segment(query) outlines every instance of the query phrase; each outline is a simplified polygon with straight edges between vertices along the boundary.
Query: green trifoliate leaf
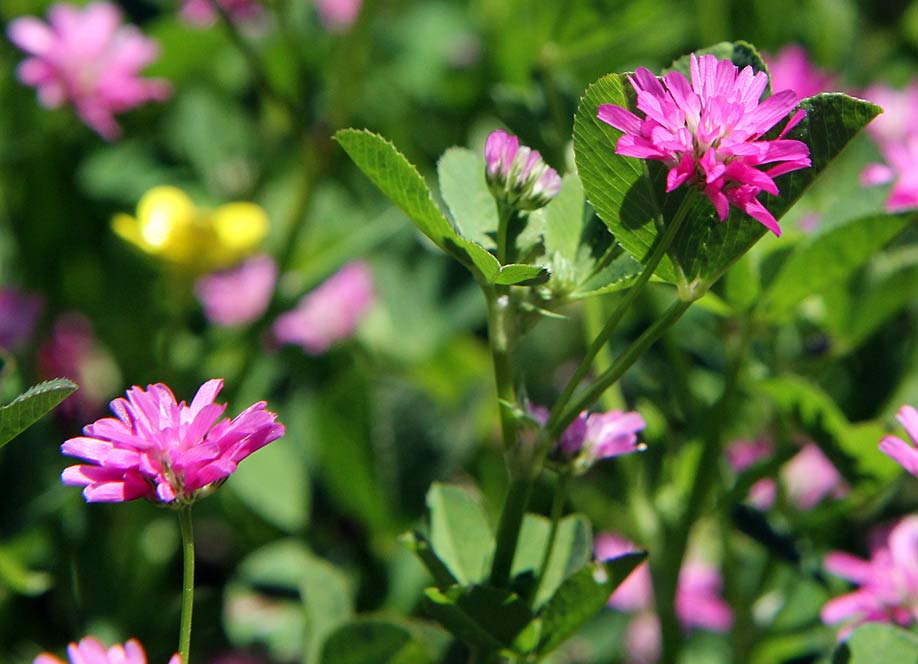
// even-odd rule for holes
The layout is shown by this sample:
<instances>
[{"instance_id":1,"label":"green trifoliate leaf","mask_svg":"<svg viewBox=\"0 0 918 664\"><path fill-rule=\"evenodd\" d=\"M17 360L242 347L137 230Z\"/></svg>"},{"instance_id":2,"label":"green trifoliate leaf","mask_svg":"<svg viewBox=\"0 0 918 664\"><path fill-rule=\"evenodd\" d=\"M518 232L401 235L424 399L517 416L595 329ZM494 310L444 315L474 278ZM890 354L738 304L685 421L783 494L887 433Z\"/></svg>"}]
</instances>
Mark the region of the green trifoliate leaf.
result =
<instances>
[{"instance_id":1,"label":"green trifoliate leaf","mask_svg":"<svg viewBox=\"0 0 918 664\"><path fill-rule=\"evenodd\" d=\"M30 388L9 404L0 407L0 448L1 448L53 409L78 388L76 384L64 378L58 378L35 385Z\"/></svg>"}]
</instances>

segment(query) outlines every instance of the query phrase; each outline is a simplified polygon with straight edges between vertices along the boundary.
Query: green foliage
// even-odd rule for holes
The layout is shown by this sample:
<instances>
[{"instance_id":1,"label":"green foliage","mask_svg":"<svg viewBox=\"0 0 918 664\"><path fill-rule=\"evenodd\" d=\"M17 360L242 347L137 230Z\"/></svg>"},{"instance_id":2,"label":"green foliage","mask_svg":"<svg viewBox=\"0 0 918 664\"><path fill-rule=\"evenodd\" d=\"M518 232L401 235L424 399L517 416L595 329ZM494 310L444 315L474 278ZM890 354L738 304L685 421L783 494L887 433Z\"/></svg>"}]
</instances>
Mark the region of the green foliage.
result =
<instances>
[{"instance_id":1,"label":"green foliage","mask_svg":"<svg viewBox=\"0 0 918 664\"><path fill-rule=\"evenodd\" d=\"M427 503L430 521L430 543L437 556L461 584L477 583L485 578L493 552L493 537L484 512L480 504L461 488L434 482L427 495Z\"/></svg>"},{"instance_id":2,"label":"green foliage","mask_svg":"<svg viewBox=\"0 0 918 664\"><path fill-rule=\"evenodd\" d=\"M543 576L539 582L537 595L533 598L532 605L537 608L553 595L561 583L569 576L591 561L593 552L593 543L592 530L589 520L582 514L572 514L565 517L559 522L551 558ZM528 571L535 575L539 573L543 558L548 542L551 523L547 518L537 515L527 514L524 519L517 551L513 562L512 575L517 576Z\"/></svg>"},{"instance_id":3,"label":"green foliage","mask_svg":"<svg viewBox=\"0 0 918 664\"><path fill-rule=\"evenodd\" d=\"M577 166L589 201L623 247L637 260L645 260L662 228L671 221L687 193L681 190L664 194L665 167L656 163L615 154L615 144L622 133L598 119L597 108L603 104L613 104L636 111L636 96L624 75L610 74L595 82L586 90L575 118L574 143ZM734 208L725 222L719 222L710 203L702 195L696 195L688 212L689 224L681 229L668 253L656 271L656 276L691 290L708 287L766 232L763 226ZM787 137L805 141L810 147L813 167L779 177L777 181L781 194L776 197L764 197L763 202L776 219L780 219L818 174L879 111L876 106L839 94L823 94L803 101L799 106L808 112L806 118L789 133ZM739 43L734 46L735 57L741 65L751 58L749 46Z\"/></svg>"},{"instance_id":4,"label":"green foliage","mask_svg":"<svg viewBox=\"0 0 918 664\"><path fill-rule=\"evenodd\" d=\"M775 277L771 280L757 305L766 317L780 320L788 314L791 308L809 295L821 292L824 288L843 281L910 225L912 219L908 216L875 215L870 217L854 219L808 238L795 246Z\"/></svg>"},{"instance_id":5,"label":"green foliage","mask_svg":"<svg viewBox=\"0 0 918 664\"><path fill-rule=\"evenodd\" d=\"M242 647L258 643L264 645L275 659L287 660L302 656L304 662L315 662L328 635L352 617L351 588L348 579L335 567L316 556L300 543L292 540L280 540L255 551L240 563L234 578L227 587L224 602L227 634L235 645Z\"/></svg>"},{"instance_id":6,"label":"green foliage","mask_svg":"<svg viewBox=\"0 0 918 664\"><path fill-rule=\"evenodd\" d=\"M547 278L547 271L540 266L512 265L502 266L485 248L465 237L449 222L437 206L427 185L417 170L390 142L371 132L349 129L337 132L335 138L357 165L411 220L435 244L465 265L477 278L490 283L508 285L537 282Z\"/></svg>"},{"instance_id":7,"label":"green foliage","mask_svg":"<svg viewBox=\"0 0 918 664\"><path fill-rule=\"evenodd\" d=\"M894 662L898 664L915 664L918 660L918 636L897 626L879 623L868 623L856 628L853 632L835 651L832 658L832 664L870 664L874 662Z\"/></svg>"},{"instance_id":8,"label":"green foliage","mask_svg":"<svg viewBox=\"0 0 918 664\"><path fill-rule=\"evenodd\" d=\"M307 466L302 454L288 440L277 444L271 445L246 459L246 463L239 466L228 486L252 511L279 528L288 532L299 532L307 525L310 505L311 489Z\"/></svg>"},{"instance_id":9,"label":"green foliage","mask_svg":"<svg viewBox=\"0 0 918 664\"><path fill-rule=\"evenodd\" d=\"M17 397L10 403L0 408L0 449L21 433L58 405L78 388L76 384L64 378L57 378L33 386Z\"/></svg>"},{"instance_id":10,"label":"green foliage","mask_svg":"<svg viewBox=\"0 0 918 664\"><path fill-rule=\"evenodd\" d=\"M415 639L409 629L397 624L376 619L365 619L343 625L330 635L322 651L321 659L313 660L325 664L434 664L437 660L434 654L427 645Z\"/></svg>"},{"instance_id":11,"label":"green foliage","mask_svg":"<svg viewBox=\"0 0 918 664\"><path fill-rule=\"evenodd\" d=\"M605 605L612 593L646 557L646 553L633 553L602 562L594 562L582 568L562 583L556 592L540 612L541 628L538 651L543 654L550 652L562 643Z\"/></svg>"},{"instance_id":12,"label":"green foliage","mask_svg":"<svg viewBox=\"0 0 918 664\"><path fill-rule=\"evenodd\" d=\"M524 601L514 593L502 589L477 585L465 586L454 586L443 591L432 587L426 591L426 611L454 635L475 650L490 653L506 650L514 650L516 641L531 623L533 615Z\"/></svg>"}]
</instances>

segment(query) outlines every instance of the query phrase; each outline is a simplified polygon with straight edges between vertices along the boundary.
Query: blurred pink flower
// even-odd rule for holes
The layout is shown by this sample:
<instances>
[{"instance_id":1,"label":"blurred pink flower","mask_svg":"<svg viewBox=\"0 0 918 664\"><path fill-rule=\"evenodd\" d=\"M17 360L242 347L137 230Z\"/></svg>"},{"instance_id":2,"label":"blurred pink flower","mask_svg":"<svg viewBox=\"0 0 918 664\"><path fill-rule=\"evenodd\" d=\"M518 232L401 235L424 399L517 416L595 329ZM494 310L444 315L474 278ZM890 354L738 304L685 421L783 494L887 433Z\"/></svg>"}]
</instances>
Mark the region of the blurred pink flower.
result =
<instances>
[{"instance_id":1,"label":"blurred pink flower","mask_svg":"<svg viewBox=\"0 0 918 664\"><path fill-rule=\"evenodd\" d=\"M867 187L893 183L886 205L887 211L896 212L918 208L918 115L914 112L918 104L918 79L902 90L897 90L881 84L874 85L864 91L865 98L883 108L883 112L866 127L867 131L877 144L885 163L868 164L861 173L861 183Z\"/></svg>"},{"instance_id":2,"label":"blurred pink flower","mask_svg":"<svg viewBox=\"0 0 918 664\"><path fill-rule=\"evenodd\" d=\"M904 428L912 443L911 445L897 436L887 435L880 442L879 449L900 464L911 475L918 477L918 449L914 446L918 445L918 410L910 405L903 405L897 413L897 419Z\"/></svg>"},{"instance_id":3,"label":"blurred pink flower","mask_svg":"<svg viewBox=\"0 0 918 664\"><path fill-rule=\"evenodd\" d=\"M849 492L849 488L836 468L817 445L813 443L806 443L799 452L782 467L780 475L787 492L789 500L801 510L811 510L827 497L842 498Z\"/></svg>"},{"instance_id":4,"label":"blurred pink flower","mask_svg":"<svg viewBox=\"0 0 918 664\"><path fill-rule=\"evenodd\" d=\"M733 471L738 473L743 471L760 461L770 458L774 452L773 445L769 439L765 438L750 440L739 440L735 441L728 446L725 451L725 455L729 465Z\"/></svg>"},{"instance_id":5,"label":"blurred pink flower","mask_svg":"<svg viewBox=\"0 0 918 664\"><path fill-rule=\"evenodd\" d=\"M330 32L343 32L351 27L359 15L362 5L362 0L316 0L316 7L323 26Z\"/></svg>"},{"instance_id":6,"label":"blurred pink flower","mask_svg":"<svg viewBox=\"0 0 918 664\"><path fill-rule=\"evenodd\" d=\"M111 402L111 408L117 417L101 419L83 428L84 436L69 439L61 446L62 453L92 462L66 468L61 475L64 484L86 486L83 492L87 502L119 502L143 497L153 501L169 504L187 504L215 489L236 470L238 463L254 452L282 436L286 431L263 401L251 406L231 420L227 418L218 421L227 407L213 402L223 386L223 379L212 379L201 385L190 405L177 401L170 389L164 384L149 385L145 391L137 385L128 390L125 398L118 398Z\"/></svg>"},{"instance_id":7,"label":"blurred pink flower","mask_svg":"<svg viewBox=\"0 0 918 664\"><path fill-rule=\"evenodd\" d=\"M217 13L213 7L210 0L183 0L180 15L183 20L188 24L195 27L207 27L213 25L217 18ZM263 8L258 0L218 0L219 6L223 9L233 22L244 22L259 18L263 12Z\"/></svg>"},{"instance_id":8,"label":"blurred pink flower","mask_svg":"<svg viewBox=\"0 0 918 664\"><path fill-rule=\"evenodd\" d=\"M824 605L821 613L823 622L830 625L844 624L839 638L844 638L854 627L865 622L885 622L908 626L918 621L918 516L914 515L903 519L890 530L886 541L872 551L870 560L863 560L845 552L836 551L827 554L824 563L826 570L835 575L849 580L858 585L858 589L829 601Z\"/></svg>"},{"instance_id":9,"label":"blurred pink flower","mask_svg":"<svg viewBox=\"0 0 918 664\"><path fill-rule=\"evenodd\" d=\"M786 46L773 56L763 54L763 58L768 66L772 90L793 90L800 99L810 97L820 93L832 91L836 84L836 77L832 74L815 66L809 58L805 49L797 44L791 44Z\"/></svg>"},{"instance_id":10,"label":"blurred pink flower","mask_svg":"<svg viewBox=\"0 0 918 664\"><path fill-rule=\"evenodd\" d=\"M707 562L690 559L684 562L679 575L675 610L684 630L699 628L717 632L728 632L733 624L733 611L722 597L722 581L718 570ZM615 591L609 600L608 605L623 611L637 613L629 625L625 640L630 662L634 664L649 664L657 660L660 650L660 631L659 622L653 608L653 586L648 563L641 563ZM595 544L596 559L604 560L622 555L637 549L632 543L612 533L604 533L597 536Z\"/></svg>"},{"instance_id":11,"label":"blurred pink flower","mask_svg":"<svg viewBox=\"0 0 918 664\"><path fill-rule=\"evenodd\" d=\"M273 326L274 335L280 343L300 345L308 354L316 355L324 353L336 342L350 337L370 308L375 298L371 271L366 263L358 261L346 265L320 285L302 298L296 308L279 316Z\"/></svg>"},{"instance_id":12,"label":"blurred pink flower","mask_svg":"<svg viewBox=\"0 0 918 664\"><path fill-rule=\"evenodd\" d=\"M70 664L147 664L146 654L140 642L135 639L130 639L123 645L117 644L106 650L102 643L94 637L86 636L77 643L71 643L67 649L68 657ZM43 653L36 657L33 664L67 664L62 660L48 653ZM177 652L170 659L168 664L181 664L182 660Z\"/></svg>"},{"instance_id":13,"label":"blurred pink flower","mask_svg":"<svg viewBox=\"0 0 918 664\"><path fill-rule=\"evenodd\" d=\"M881 107L884 111L869 123L865 130L880 145L900 142L910 135L918 133L918 114L914 113L918 105L918 78L903 89L896 89L883 84L874 84L863 91L864 98Z\"/></svg>"},{"instance_id":14,"label":"blurred pink flower","mask_svg":"<svg viewBox=\"0 0 918 664\"><path fill-rule=\"evenodd\" d=\"M797 94L791 90L781 91L759 101L769 79L764 72L755 72L748 66L741 71L729 61L716 59L713 55L696 56L691 54L691 83L677 70L663 76L663 84L647 68L638 68L629 80L637 95L637 108L646 115L642 119L625 108L610 104L599 105L597 115L600 120L623 132L616 145L616 154L664 162L669 169L666 182L667 193L686 183L696 186L710 199L721 221L727 219L731 203L780 236L781 230L774 217L756 197L763 191L776 196L779 192L773 177L810 166L809 147L801 141L784 139L785 134L803 118L803 111L795 112L775 140L760 140L762 136L790 113L797 103ZM756 167L774 163L764 171Z\"/></svg>"},{"instance_id":15,"label":"blurred pink flower","mask_svg":"<svg viewBox=\"0 0 918 664\"><path fill-rule=\"evenodd\" d=\"M90 321L83 315L71 312L63 314L56 319L49 338L40 346L38 353L38 364L39 372L43 378L67 377L79 385L79 390L59 406L56 412L68 418L80 420L98 416L103 410L104 404L116 391L120 383L120 373L111 354L97 339Z\"/></svg>"},{"instance_id":16,"label":"blurred pink flower","mask_svg":"<svg viewBox=\"0 0 918 664\"><path fill-rule=\"evenodd\" d=\"M277 279L277 265L271 256L261 255L254 257L235 267L206 275L199 279L195 286L195 293L202 305L206 316L211 323L227 327L242 326L259 318L266 310L270 302Z\"/></svg>"},{"instance_id":17,"label":"blurred pink flower","mask_svg":"<svg viewBox=\"0 0 918 664\"><path fill-rule=\"evenodd\" d=\"M97 1L81 7L61 3L52 6L48 13L48 25L35 17L22 17L11 22L7 34L13 43L31 56L21 63L17 71L19 78L24 84L36 87L42 104L53 108L71 102L81 120L106 139L115 139L122 133L113 115L150 101L163 101L171 95L171 88L165 79L142 79L139 72L158 57L158 47L155 41L145 36L133 25L121 25L121 12L114 3Z\"/></svg>"},{"instance_id":18,"label":"blurred pink flower","mask_svg":"<svg viewBox=\"0 0 918 664\"><path fill-rule=\"evenodd\" d=\"M518 137L500 129L491 132L487 138L485 147L486 175L490 190L495 197L514 207L524 210L534 210L544 206L560 192L561 180L557 172L546 164L537 150L533 150L527 146L521 146Z\"/></svg>"},{"instance_id":19,"label":"blurred pink flower","mask_svg":"<svg viewBox=\"0 0 918 664\"><path fill-rule=\"evenodd\" d=\"M849 488L838 471L817 445L807 442L799 452L781 467L779 475L790 502L800 510L811 510L828 496L839 498L847 494ZM727 447L725 453L729 465L735 473L739 473L759 462L771 457L773 453L773 444L767 439L736 441ZM762 511L770 509L777 499L778 486L773 478L765 477L755 482L750 488L747 499L750 504Z\"/></svg>"},{"instance_id":20,"label":"blurred pink flower","mask_svg":"<svg viewBox=\"0 0 918 664\"><path fill-rule=\"evenodd\" d=\"M732 470L738 474L759 462L770 458L774 451L772 442L766 438L751 440L738 440L730 444L725 451L727 461ZM746 498L749 504L759 510L764 511L770 509L775 503L777 496L777 484L772 478L762 478L755 482L750 488Z\"/></svg>"},{"instance_id":21,"label":"blurred pink flower","mask_svg":"<svg viewBox=\"0 0 918 664\"><path fill-rule=\"evenodd\" d=\"M1 286L0 291L0 348L8 350L14 350L27 341L31 337L43 307L42 299L38 296L9 286Z\"/></svg>"}]
</instances>

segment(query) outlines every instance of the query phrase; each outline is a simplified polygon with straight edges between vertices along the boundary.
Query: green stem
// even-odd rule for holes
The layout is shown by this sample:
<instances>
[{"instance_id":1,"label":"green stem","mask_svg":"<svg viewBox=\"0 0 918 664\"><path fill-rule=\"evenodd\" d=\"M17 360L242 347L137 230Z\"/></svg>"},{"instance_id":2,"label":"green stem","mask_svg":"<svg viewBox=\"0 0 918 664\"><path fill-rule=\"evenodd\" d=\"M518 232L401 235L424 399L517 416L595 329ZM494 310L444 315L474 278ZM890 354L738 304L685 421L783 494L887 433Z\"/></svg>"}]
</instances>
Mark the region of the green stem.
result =
<instances>
[{"instance_id":1,"label":"green stem","mask_svg":"<svg viewBox=\"0 0 918 664\"><path fill-rule=\"evenodd\" d=\"M550 429L554 430L555 421L567 405L577 388L591 369L594 359L606 344L622 318L638 297L670 247L685 219L695 196L690 192L686 194L674 216L662 235L658 236L650 255L643 261L644 268L637 280L620 301L602 329L593 341L575 373L568 382L553 409L548 425Z\"/></svg>"},{"instance_id":2,"label":"green stem","mask_svg":"<svg viewBox=\"0 0 918 664\"><path fill-rule=\"evenodd\" d=\"M266 70L258 54L240 32L229 14L217 0L209 0L210 6L219 17L222 25L230 40L242 55L246 63L256 85L266 97L273 99L288 112L291 122L296 126L301 125L304 116L295 101L275 89L266 75Z\"/></svg>"},{"instance_id":3,"label":"green stem","mask_svg":"<svg viewBox=\"0 0 918 664\"><path fill-rule=\"evenodd\" d=\"M507 453L513 453L517 445L517 423L511 409L516 406L516 396L512 373L511 350L515 343L515 328L513 319L515 311L510 300L509 290L504 287L486 291L488 306L488 324L489 340L493 362L504 448Z\"/></svg>"},{"instance_id":4,"label":"green stem","mask_svg":"<svg viewBox=\"0 0 918 664\"><path fill-rule=\"evenodd\" d=\"M751 324L746 323L743 328L725 373L724 386L720 399L701 415L705 424L702 441L703 445L684 510L673 526L664 534L665 550L664 561L656 568L652 567L655 591L655 600L658 607L670 607L674 601L678 582L678 572L681 568L692 527L698 519L712 488L718 485L716 476L720 468L719 459L722 451L721 438L726 424L733 409L740 373L752 336ZM660 611L662 639L662 664L675 664L681 650L683 639L677 616L674 611Z\"/></svg>"},{"instance_id":5,"label":"green stem","mask_svg":"<svg viewBox=\"0 0 918 664\"><path fill-rule=\"evenodd\" d=\"M183 664L189 664L194 588L194 566L195 562L194 549L194 542L191 505L180 508L179 513L179 519L183 549L183 581L181 611L179 649Z\"/></svg>"},{"instance_id":6,"label":"green stem","mask_svg":"<svg viewBox=\"0 0 918 664\"><path fill-rule=\"evenodd\" d=\"M667 329L677 322L693 302L681 299L676 301L619 356L607 370L600 374L591 386L565 410L548 422L548 440L557 440L581 411L593 405L605 391L619 379Z\"/></svg>"},{"instance_id":7,"label":"green stem","mask_svg":"<svg viewBox=\"0 0 918 664\"><path fill-rule=\"evenodd\" d=\"M495 552L490 579L491 585L498 587L504 587L508 585L523 520L532 490L534 479L531 475L527 474L512 478L501 516L497 531Z\"/></svg>"},{"instance_id":8,"label":"green stem","mask_svg":"<svg viewBox=\"0 0 918 664\"><path fill-rule=\"evenodd\" d=\"M570 473L565 469L560 472L556 485L550 514L551 524L547 543L532 593L532 601L536 599L540 587L547 572L556 543L559 524L562 516Z\"/></svg>"},{"instance_id":9,"label":"green stem","mask_svg":"<svg viewBox=\"0 0 918 664\"><path fill-rule=\"evenodd\" d=\"M497 258L501 265L507 264L512 253L510 246L511 239L510 232L510 227L515 215L515 211L513 207L499 200L496 201L498 216L498 226L496 239L497 249Z\"/></svg>"}]
</instances>

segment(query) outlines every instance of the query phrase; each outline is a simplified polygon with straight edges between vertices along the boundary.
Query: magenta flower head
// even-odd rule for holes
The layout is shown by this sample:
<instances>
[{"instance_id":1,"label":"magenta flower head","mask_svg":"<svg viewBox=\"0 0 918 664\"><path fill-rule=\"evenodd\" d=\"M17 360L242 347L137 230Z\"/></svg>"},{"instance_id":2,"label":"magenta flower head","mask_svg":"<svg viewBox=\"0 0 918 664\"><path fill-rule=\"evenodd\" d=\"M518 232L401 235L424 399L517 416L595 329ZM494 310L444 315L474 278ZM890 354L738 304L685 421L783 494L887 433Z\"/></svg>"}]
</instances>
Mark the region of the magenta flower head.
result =
<instances>
[{"instance_id":1,"label":"magenta flower head","mask_svg":"<svg viewBox=\"0 0 918 664\"><path fill-rule=\"evenodd\" d=\"M0 349L14 350L30 339L37 323L43 307L42 299L38 296L12 287L0 287Z\"/></svg>"},{"instance_id":2,"label":"magenta flower head","mask_svg":"<svg viewBox=\"0 0 918 664\"><path fill-rule=\"evenodd\" d=\"M362 0L316 0L316 6L322 25L330 32L340 33L349 29L354 23L358 17L362 6Z\"/></svg>"},{"instance_id":3,"label":"magenta flower head","mask_svg":"<svg viewBox=\"0 0 918 664\"><path fill-rule=\"evenodd\" d=\"M830 573L849 580L860 586L856 590L831 600L824 605L821 614L823 622L830 625L842 624L843 628L839 636L843 638L854 627L865 622L882 622L893 623L906 627L918 622L918 516L913 515L900 520L888 533L887 537L874 548L868 561L838 550L830 553L825 557L824 566Z\"/></svg>"},{"instance_id":4,"label":"magenta flower head","mask_svg":"<svg viewBox=\"0 0 918 664\"><path fill-rule=\"evenodd\" d=\"M218 326L235 327L245 325L257 319L266 311L272 296L277 278L277 265L270 256L262 255L252 258L235 267L206 275L198 280L195 286L195 294L202 305L207 319Z\"/></svg>"},{"instance_id":5,"label":"magenta flower head","mask_svg":"<svg viewBox=\"0 0 918 664\"><path fill-rule=\"evenodd\" d=\"M782 232L774 217L756 197L763 191L776 196L780 192L773 178L811 165L808 146L803 142L783 138L803 117L803 110L794 113L776 140L762 140L762 136L790 113L797 103L797 94L786 89L760 101L768 82L768 76L747 66L741 71L729 60L718 60L712 55L697 56L691 54L691 82L679 71L668 72L661 81L646 68L639 68L629 80L637 95L637 108L644 113L643 119L625 108L610 104L599 105L597 114L599 119L623 132L616 145L616 154L663 162L669 168L665 191L670 192L684 184L695 186L710 199L721 221L727 219L731 203L778 235Z\"/></svg>"},{"instance_id":6,"label":"magenta flower head","mask_svg":"<svg viewBox=\"0 0 918 664\"><path fill-rule=\"evenodd\" d=\"M592 413L582 412L563 433L553 453L555 460L571 464L575 473L584 473L599 460L645 450L647 445L638 441L637 434L647 426L641 415L635 411L625 412L616 410L603 413Z\"/></svg>"},{"instance_id":7,"label":"magenta flower head","mask_svg":"<svg viewBox=\"0 0 918 664\"><path fill-rule=\"evenodd\" d=\"M786 46L773 56L762 55L768 67L772 88L778 90L793 90L799 98L807 98L825 92L831 92L836 85L836 76L817 67L813 64L804 48L797 44L791 44Z\"/></svg>"},{"instance_id":8,"label":"magenta flower head","mask_svg":"<svg viewBox=\"0 0 918 664\"><path fill-rule=\"evenodd\" d=\"M546 164L538 151L519 144L519 139L503 130L497 130L488 135L485 147L486 175L490 191L495 198L512 207L522 210L534 210L542 207L559 193L561 185L561 180L557 172Z\"/></svg>"},{"instance_id":9,"label":"magenta flower head","mask_svg":"<svg viewBox=\"0 0 918 664\"><path fill-rule=\"evenodd\" d=\"M273 326L274 337L281 343L299 345L309 354L316 355L324 353L335 343L351 336L367 313L375 299L372 275L367 264L357 261L346 265L311 292L303 297L295 309L279 316Z\"/></svg>"},{"instance_id":10,"label":"magenta flower head","mask_svg":"<svg viewBox=\"0 0 918 664\"><path fill-rule=\"evenodd\" d=\"M897 413L897 419L904 428L912 442L911 445L897 436L887 435L880 442L879 449L897 462L911 475L918 477L918 449L914 446L918 445L918 410L910 405L903 405Z\"/></svg>"},{"instance_id":11,"label":"magenta flower head","mask_svg":"<svg viewBox=\"0 0 918 664\"><path fill-rule=\"evenodd\" d=\"M149 385L146 390L136 386L127 391L126 398L117 398L110 403L116 417L100 419L84 428L82 436L69 439L62 446L62 453L84 459L90 463L71 466L63 470L63 484L85 486L83 493L88 502L118 502L141 498L176 506L186 505L216 489L235 471L239 462L285 433L285 426L276 421L276 414L267 410L265 402L257 402L232 419L219 419L227 408L225 404L215 404L214 400L223 386L223 379L212 379L203 384L189 406L184 401L177 403L172 391L164 384Z\"/></svg>"},{"instance_id":12,"label":"magenta flower head","mask_svg":"<svg viewBox=\"0 0 918 664\"><path fill-rule=\"evenodd\" d=\"M108 649L95 637L86 636L77 643L71 643L67 649L69 664L147 664L147 657L142 645L135 639L131 639L122 645L117 644ZM48 653L43 653L36 657L33 664L68 664L62 660ZM170 658L168 664L182 664L181 656L177 653Z\"/></svg>"},{"instance_id":13,"label":"magenta flower head","mask_svg":"<svg viewBox=\"0 0 918 664\"><path fill-rule=\"evenodd\" d=\"M47 107L58 107L68 102L72 104L81 120L107 140L117 139L121 132L114 115L150 101L162 101L170 96L171 88L165 79L142 79L139 72L158 57L158 48L155 41L146 37L134 26L121 24L121 12L114 3L97 1L81 7L64 4L53 5L49 10L47 24L34 17L23 17L10 22L7 35L15 45L30 55L18 68L18 76L23 83L37 88L40 102Z\"/></svg>"}]
</instances>

